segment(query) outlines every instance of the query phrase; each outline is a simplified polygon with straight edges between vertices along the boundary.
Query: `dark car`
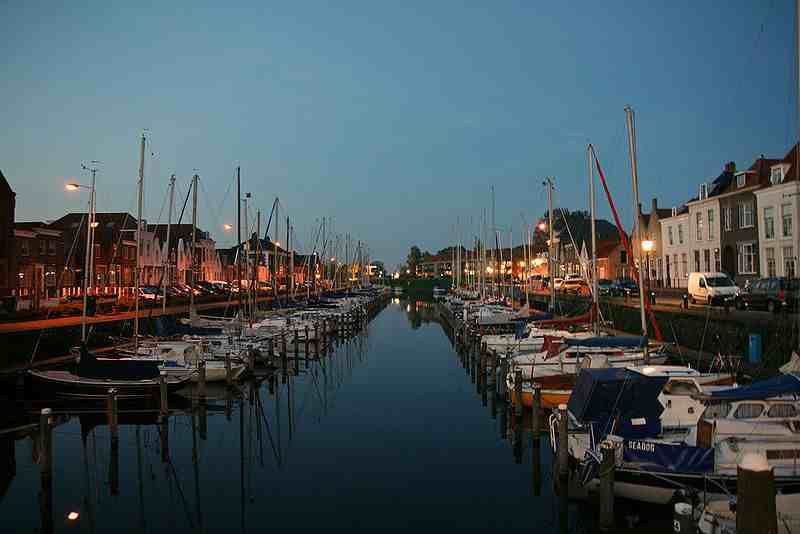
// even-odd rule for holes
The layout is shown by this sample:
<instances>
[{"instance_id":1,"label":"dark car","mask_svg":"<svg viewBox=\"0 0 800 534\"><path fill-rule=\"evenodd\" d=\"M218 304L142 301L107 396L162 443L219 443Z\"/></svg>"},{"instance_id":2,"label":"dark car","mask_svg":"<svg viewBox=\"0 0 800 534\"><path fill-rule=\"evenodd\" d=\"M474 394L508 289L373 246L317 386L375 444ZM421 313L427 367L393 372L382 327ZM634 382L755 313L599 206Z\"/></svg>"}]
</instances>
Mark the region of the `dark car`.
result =
<instances>
[{"instance_id":1,"label":"dark car","mask_svg":"<svg viewBox=\"0 0 800 534\"><path fill-rule=\"evenodd\" d=\"M598 279L597 286L598 284L598 294L602 296L609 296L614 294L615 286L614 282L609 279Z\"/></svg>"},{"instance_id":2,"label":"dark car","mask_svg":"<svg viewBox=\"0 0 800 534\"><path fill-rule=\"evenodd\" d=\"M800 278L772 277L759 279L753 282L741 292L737 301L737 306L742 309L764 309L771 312L777 312L783 309L796 309L797 300L800 295Z\"/></svg>"},{"instance_id":3,"label":"dark car","mask_svg":"<svg viewBox=\"0 0 800 534\"><path fill-rule=\"evenodd\" d=\"M638 296L639 292L639 288L636 282L629 278L619 278L614 283L614 294L621 296Z\"/></svg>"}]
</instances>

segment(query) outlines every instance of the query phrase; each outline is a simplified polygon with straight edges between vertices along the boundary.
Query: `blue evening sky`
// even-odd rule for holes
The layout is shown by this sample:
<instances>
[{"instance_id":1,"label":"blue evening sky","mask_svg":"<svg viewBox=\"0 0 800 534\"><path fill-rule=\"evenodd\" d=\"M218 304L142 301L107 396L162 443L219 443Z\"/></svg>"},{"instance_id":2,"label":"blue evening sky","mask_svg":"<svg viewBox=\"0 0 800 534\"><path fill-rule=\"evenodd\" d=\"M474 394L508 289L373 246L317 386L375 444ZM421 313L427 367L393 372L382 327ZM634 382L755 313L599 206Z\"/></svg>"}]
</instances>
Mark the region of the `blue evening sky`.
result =
<instances>
[{"instance_id":1,"label":"blue evening sky","mask_svg":"<svg viewBox=\"0 0 800 534\"><path fill-rule=\"evenodd\" d=\"M3 36L3 126L0 167L17 193L17 220L52 219L84 207L84 197L62 190L68 177L81 179L80 162L95 159L103 161L98 179L98 210L134 212L139 134L147 128L153 145L148 149L146 217L151 221L167 218L162 208L169 173L177 173L183 191L194 168L201 174L200 221L223 245L232 243L221 227L235 218L231 183L235 165L242 165L243 190L253 192L254 205L268 211L274 197L280 196L305 246L318 217L333 216L335 229L366 241L374 257L396 266L412 244L434 251L449 243L458 216L464 234L473 233L482 209L490 207L489 184L496 187L497 224L520 234L523 219L533 221L547 205L540 178L553 174L558 185L556 204L575 209L587 207L585 144L591 140L597 147L625 221L633 220L623 106L630 103L637 112L641 190L646 205L655 194L662 206L672 206L696 194L699 182L716 176L728 159L745 168L761 153L781 158L797 136L794 3L788 0L635 2L454 1L396 2L376 1L312 2L4 2L0 8L0 32ZM604 200L599 214L609 217Z\"/></svg>"}]
</instances>

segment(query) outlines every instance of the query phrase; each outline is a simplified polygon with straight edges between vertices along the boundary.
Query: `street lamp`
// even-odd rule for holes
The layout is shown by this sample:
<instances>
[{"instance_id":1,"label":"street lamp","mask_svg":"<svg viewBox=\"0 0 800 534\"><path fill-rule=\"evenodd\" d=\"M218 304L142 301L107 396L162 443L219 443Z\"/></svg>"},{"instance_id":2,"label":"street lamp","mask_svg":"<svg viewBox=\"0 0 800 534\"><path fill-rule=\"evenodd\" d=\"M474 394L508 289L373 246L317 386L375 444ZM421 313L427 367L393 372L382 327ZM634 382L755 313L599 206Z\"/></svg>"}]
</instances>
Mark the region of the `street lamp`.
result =
<instances>
[{"instance_id":1,"label":"street lamp","mask_svg":"<svg viewBox=\"0 0 800 534\"><path fill-rule=\"evenodd\" d=\"M648 290L650 290L651 284L650 261L650 254L655 248L655 241L651 240L642 240L641 245L642 250L646 255L646 259Z\"/></svg>"},{"instance_id":2,"label":"street lamp","mask_svg":"<svg viewBox=\"0 0 800 534\"><path fill-rule=\"evenodd\" d=\"M87 170L91 172L91 185L85 185L72 182L66 184L65 188L69 191L76 191L80 189L88 189L90 194L87 227L87 234L83 283L82 337L81 335L82 342L86 343L86 318L88 299L89 282L94 264L94 230L98 225L95 220L96 212L96 177L97 167L87 167L82 164L82 170ZM100 163L92 160L92 164Z\"/></svg>"},{"instance_id":3,"label":"street lamp","mask_svg":"<svg viewBox=\"0 0 800 534\"><path fill-rule=\"evenodd\" d=\"M234 227L230 224L226 223L223 226L224 230L228 232L232 230L233 228Z\"/></svg>"}]
</instances>

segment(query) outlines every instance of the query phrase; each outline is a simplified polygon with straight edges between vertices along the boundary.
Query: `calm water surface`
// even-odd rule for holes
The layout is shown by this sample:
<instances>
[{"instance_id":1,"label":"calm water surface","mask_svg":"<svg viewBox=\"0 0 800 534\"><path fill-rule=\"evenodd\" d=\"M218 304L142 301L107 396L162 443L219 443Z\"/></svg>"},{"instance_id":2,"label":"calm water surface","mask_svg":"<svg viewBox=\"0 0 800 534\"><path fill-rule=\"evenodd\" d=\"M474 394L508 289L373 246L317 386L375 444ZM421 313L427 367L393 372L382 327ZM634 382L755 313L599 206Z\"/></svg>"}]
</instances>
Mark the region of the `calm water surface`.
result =
<instances>
[{"instance_id":1,"label":"calm water surface","mask_svg":"<svg viewBox=\"0 0 800 534\"><path fill-rule=\"evenodd\" d=\"M298 529L479 529L486 531L517 528L542 532L583 531L591 526L591 508L572 505L566 510L552 491L548 440L541 438L541 482L535 489L530 441L526 435L515 456L504 407L484 400L460 360L430 304L395 300L376 316L364 332L342 344L324 360L299 364L298 376L277 374L243 386L241 395L226 398L224 388L208 392L219 395L204 411L173 397L167 424L159 424L155 414L121 415L117 476L109 430L103 417L74 414L53 429L54 462L52 504L53 529L57 532L250 532ZM16 438L0 437L0 526L4 531L41 532L40 473L32 436ZM71 511L80 513L76 521L66 519Z\"/></svg>"}]
</instances>

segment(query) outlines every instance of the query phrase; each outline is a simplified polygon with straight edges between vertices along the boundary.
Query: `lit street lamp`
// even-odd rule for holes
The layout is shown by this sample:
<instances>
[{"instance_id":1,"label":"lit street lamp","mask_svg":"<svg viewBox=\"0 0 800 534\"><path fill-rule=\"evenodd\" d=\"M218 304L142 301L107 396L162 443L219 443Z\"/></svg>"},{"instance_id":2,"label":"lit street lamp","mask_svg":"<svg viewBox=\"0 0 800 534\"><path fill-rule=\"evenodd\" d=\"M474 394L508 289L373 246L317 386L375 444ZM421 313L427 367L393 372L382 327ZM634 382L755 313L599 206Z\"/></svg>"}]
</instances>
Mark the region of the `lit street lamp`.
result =
<instances>
[{"instance_id":1,"label":"lit street lamp","mask_svg":"<svg viewBox=\"0 0 800 534\"><path fill-rule=\"evenodd\" d=\"M655 241L651 240L642 240L641 245L642 250L646 255L646 271L647 275L648 291L650 290L651 286L650 258L650 254L655 248Z\"/></svg>"},{"instance_id":2,"label":"lit street lamp","mask_svg":"<svg viewBox=\"0 0 800 534\"><path fill-rule=\"evenodd\" d=\"M87 234L83 283L82 339L82 342L86 343L86 321L88 298L89 282L94 264L94 229L98 226L95 220L96 212L96 173L98 169L95 167L89 168L82 164L82 169L87 170L91 172L91 185L85 185L72 182L66 184L65 188L69 191L76 191L82 188L89 190L90 197L89 202L89 208L87 218ZM92 164L100 163L92 160Z\"/></svg>"}]
</instances>

